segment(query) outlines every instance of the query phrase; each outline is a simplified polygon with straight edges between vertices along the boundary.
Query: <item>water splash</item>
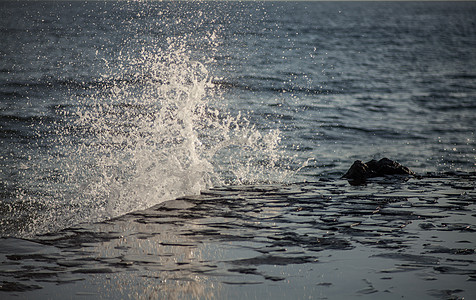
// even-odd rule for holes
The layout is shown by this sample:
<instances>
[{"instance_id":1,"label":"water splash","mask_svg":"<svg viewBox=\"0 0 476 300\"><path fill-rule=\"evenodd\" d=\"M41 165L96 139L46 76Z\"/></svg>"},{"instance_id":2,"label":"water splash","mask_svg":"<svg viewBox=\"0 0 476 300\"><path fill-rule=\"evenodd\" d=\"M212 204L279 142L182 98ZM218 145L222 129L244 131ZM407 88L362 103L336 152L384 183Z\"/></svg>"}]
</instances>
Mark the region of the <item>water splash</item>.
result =
<instances>
[{"instance_id":1,"label":"water splash","mask_svg":"<svg viewBox=\"0 0 476 300\"><path fill-rule=\"evenodd\" d=\"M198 62L191 61L181 48L174 49L172 45L164 55L162 51L149 52L142 49L139 59L126 60L132 64L121 68L122 72L129 75L129 80L120 82L92 97L90 106L80 106L77 112L76 126L82 129L88 137L86 142L79 147L80 157L87 159L92 166L83 177L88 178L88 199L93 199L94 203L105 201L104 207L108 215L117 215L135 209L143 208L164 200L187 194L197 193L211 184L209 173L213 172L212 167L208 161L200 157L199 125L208 102L207 93L211 86L208 72L204 65Z\"/></svg>"},{"instance_id":2,"label":"water splash","mask_svg":"<svg viewBox=\"0 0 476 300\"><path fill-rule=\"evenodd\" d=\"M70 180L82 179L74 184L80 195L73 200L82 207L96 207L93 212L88 208L89 219L100 219L119 215L182 196L196 194L210 186L228 183L250 183L274 180L281 181L290 173L277 165L286 158L279 148L280 130L272 130L267 133L260 132L239 112L235 115L226 112L222 100L211 82L211 76L205 65L191 59L183 45L172 44L164 51L142 49L140 57L124 60L130 64L119 67L121 76L126 73L129 80L115 80L116 73L104 77L104 81L114 83L82 100L84 104L80 105L75 113L77 117L74 124L81 136L86 137L77 146L67 149L73 154L67 164L72 166Z\"/></svg>"},{"instance_id":3,"label":"water splash","mask_svg":"<svg viewBox=\"0 0 476 300\"><path fill-rule=\"evenodd\" d=\"M59 117L45 126L47 130L37 130L38 137L46 146L43 151L37 151L32 160L25 163L20 186L16 190L15 201L9 204L10 216L2 219L2 234L24 236L53 231L82 222L100 221L185 195L195 194L212 186L227 184L244 184L262 182L282 182L293 173L288 167L291 160L280 147L281 132L276 128L263 133L251 123L244 112L229 112L226 107L227 99L214 84L210 66L212 53L202 56L192 51L197 47L189 44L197 39L188 34L158 42L150 41L139 46L128 44L112 58L96 52L97 60L101 61L99 76L76 85L83 87L56 109ZM219 40L217 31L209 31L201 43L207 42L212 52L218 49Z\"/></svg>"},{"instance_id":4,"label":"water splash","mask_svg":"<svg viewBox=\"0 0 476 300\"><path fill-rule=\"evenodd\" d=\"M54 123L47 134L41 133L51 146L45 156L38 157L25 168L25 174L33 171L34 175L29 175L31 186L41 181L36 193L26 188L18 190L16 202L24 204L12 210L20 214L28 213L20 229L16 228L16 234L23 235L52 231L79 223L97 221L113 217L185 195L195 194L214 185L253 183L267 181L282 181L290 172L278 165L287 159L279 148L280 130L272 130L266 133L260 132L239 112L235 115L226 111L226 106L212 81L212 77L204 64L191 59L183 45L172 44L166 49L142 49L139 56L132 57L122 56L122 65L116 65L95 84L98 88L90 89L78 96L74 106L62 108L63 120ZM13 222L17 222L20 216L12 216Z\"/></svg>"}]
</instances>

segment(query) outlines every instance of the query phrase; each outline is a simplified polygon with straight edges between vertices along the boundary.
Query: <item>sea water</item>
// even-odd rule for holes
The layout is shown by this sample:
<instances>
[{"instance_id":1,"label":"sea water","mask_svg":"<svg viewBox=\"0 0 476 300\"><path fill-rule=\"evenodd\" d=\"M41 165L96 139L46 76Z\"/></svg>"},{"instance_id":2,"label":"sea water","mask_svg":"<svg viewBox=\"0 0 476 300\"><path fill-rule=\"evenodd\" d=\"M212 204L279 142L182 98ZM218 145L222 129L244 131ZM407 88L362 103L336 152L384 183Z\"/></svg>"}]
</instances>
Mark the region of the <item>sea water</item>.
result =
<instances>
[{"instance_id":1,"label":"sea water","mask_svg":"<svg viewBox=\"0 0 476 300\"><path fill-rule=\"evenodd\" d=\"M214 186L268 183L284 183L339 178L355 159L368 160L385 156L398 161L421 174L428 172L474 171L476 164L475 119L476 103L476 45L475 4L466 3L196 2L81 2L16 2L2 1L0 16L0 174L1 181L0 230L1 236L26 236L53 231L83 222L100 221L182 196L195 194Z\"/></svg>"},{"instance_id":2,"label":"sea water","mask_svg":"<svg viewBox=\"0 0 476 300\"><path fill-rule=\"evenodd\" d=\"M2 298L62 299L69 297L148 299L257 299L350 298L381 299L422 298L455 299L475 297L475 181L476 41L475 4L471 2L262 2L49 1L45 2L1 1L0 10L0 292ZM379 178L357 187L340 178L356 158L365 161L386 156L411 168L418 176L410 178Z\"/></svg>"}]
</instances>

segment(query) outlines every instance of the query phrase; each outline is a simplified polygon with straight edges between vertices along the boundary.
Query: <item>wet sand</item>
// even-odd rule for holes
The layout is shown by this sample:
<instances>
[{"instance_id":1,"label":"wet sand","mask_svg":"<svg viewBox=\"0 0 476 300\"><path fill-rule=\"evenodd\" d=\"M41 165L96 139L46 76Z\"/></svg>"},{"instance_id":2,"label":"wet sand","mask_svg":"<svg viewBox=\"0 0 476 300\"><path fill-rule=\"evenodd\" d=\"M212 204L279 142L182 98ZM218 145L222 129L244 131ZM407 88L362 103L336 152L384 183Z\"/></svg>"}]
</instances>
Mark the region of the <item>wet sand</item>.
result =
<instances>
[{"instance_id":1,"label":"wet sand","mask_svg":"<svg viewBox=\"0 0 476 300\"><path fill-rule=\"evenodd\" d=\"M0 299L67 299L71 298L120 299L414 299L476 299L476 173L454 173L404 180L400 178L371 180L366 186L351 186L346 180L322 180L317 182L280 185L231 186L212 189L199 195L173 200L102 223L82 225L30 239L0 238Z\"/></svg>"}]
</instances>

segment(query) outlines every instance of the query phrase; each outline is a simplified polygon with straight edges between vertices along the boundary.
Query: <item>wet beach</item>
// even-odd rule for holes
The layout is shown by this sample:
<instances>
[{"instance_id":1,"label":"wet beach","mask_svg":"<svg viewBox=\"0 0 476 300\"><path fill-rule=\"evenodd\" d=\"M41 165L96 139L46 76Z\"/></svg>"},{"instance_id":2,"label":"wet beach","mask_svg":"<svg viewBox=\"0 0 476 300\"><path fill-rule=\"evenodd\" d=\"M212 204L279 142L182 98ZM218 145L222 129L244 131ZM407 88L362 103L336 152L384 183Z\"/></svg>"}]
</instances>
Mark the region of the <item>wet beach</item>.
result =
<instances>
[{"instance_id":1,"label":"wet beach","mask_svg":"<svg viewBox=\"0 0 476 300\"><path fill-rule=\"evenodd\" d=\"M158 299L380 299L473 299L476 295L476 243L475 237L476 211L475 173L447 173L416 178L375 178L364 185L352 186L346 180L330 179L313 182L272 185L229 186L211 189L198 195L172 200L104 222L82 225L28 239L2 238L0 287L2 299L59 299L83 297L87 298Z\"/></svg>"}]
</instances>

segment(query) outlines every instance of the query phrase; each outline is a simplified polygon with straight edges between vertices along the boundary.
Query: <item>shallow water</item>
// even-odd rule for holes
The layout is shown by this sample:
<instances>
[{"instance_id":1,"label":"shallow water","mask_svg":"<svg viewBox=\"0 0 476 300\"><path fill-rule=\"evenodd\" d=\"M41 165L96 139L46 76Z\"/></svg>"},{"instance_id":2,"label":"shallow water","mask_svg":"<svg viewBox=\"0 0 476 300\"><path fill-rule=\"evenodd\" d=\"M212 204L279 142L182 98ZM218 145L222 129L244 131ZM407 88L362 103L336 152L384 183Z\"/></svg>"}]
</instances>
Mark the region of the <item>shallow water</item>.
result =
<instances>
[{"instance_id":1,"label":"shallow water","mask_svg":"<svg viewBox=\"0 0 476 300\"><path fill-rule=\"evenodd\" d=\"M405 179L377 179L364 186L352 186L344 180L278 185L231 186L207 190L196 196L184 197L98 224L79 226L25 240L10 238L2 238L2 254L1 288L3 297L63 298L65 292L72 297L112 298L223 299L287 299L292 298L335 299L360 297L366 299L399 299L403 298L470 299L476 296L475 226L476 218L475 185L476 173Z\"/></svg>"}]
</instances>

